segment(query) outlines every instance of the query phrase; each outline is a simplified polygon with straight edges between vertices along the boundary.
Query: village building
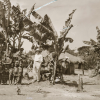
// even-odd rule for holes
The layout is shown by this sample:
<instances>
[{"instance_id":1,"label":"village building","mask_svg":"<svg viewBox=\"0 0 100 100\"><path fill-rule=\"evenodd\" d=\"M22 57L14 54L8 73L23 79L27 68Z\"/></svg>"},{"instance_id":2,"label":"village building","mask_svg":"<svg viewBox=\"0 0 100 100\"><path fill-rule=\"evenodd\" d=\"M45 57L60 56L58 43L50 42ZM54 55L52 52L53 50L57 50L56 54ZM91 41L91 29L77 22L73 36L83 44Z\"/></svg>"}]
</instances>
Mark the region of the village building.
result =
<instances>
[{"instance_id":1,"label":"village building","mask_svg":"<svg viewBox=\"0 0 100 100\"><path fill-rule=\"evenodd\" d=\"M59 55L59 60L62 64L63 68L63 73L66 74L75 74L75 69L81 69L82 67L82 63L84 63L84 60L81 58L77 56L72 55L66 52L67 53L61 53L60 57ZM68 59L66 62L66 57L68 57Z\"/></svg>"}]
</instances>

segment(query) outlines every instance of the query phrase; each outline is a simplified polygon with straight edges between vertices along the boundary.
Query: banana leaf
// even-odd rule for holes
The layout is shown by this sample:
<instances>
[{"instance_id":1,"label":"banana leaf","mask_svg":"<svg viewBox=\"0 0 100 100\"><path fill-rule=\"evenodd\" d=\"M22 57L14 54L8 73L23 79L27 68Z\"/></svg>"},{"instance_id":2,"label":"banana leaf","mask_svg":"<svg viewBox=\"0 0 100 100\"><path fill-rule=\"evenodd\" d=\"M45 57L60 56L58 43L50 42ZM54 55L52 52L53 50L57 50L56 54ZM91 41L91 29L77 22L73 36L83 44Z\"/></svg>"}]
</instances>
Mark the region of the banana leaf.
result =
<instances>
[{"instance_id":1,"label":"banana leaf","mask_svg":"<svg viewBox=\"0 0 100 100\"><path fill-rule=\"evenodd\" d=\"M34 12L33 10L32 15L41 22L43 21L43 19L35 10Z\"/></svg>"},{"instance_id":2,"label":"banana leaf","mask_svg":"<svg viewBox=\"0 0 100 100\"><path fill-rule=\"evenodd\" d=\"M35 4L34 4L28 14L29 20L30 18L30 16L33 10L34 10Z\"/></svg>"},{"instance_id":3,"label":"banana leaf","mask_svg":"<svg viewBox=\"0 0 100 100\"><path fill-rule=\"evenodd\" d=\"M90 39L91 43L91 45L96 45L97 42L92 39Z\"/></svg>"},{"instance_id":4,"label":"banana leaf","mask_svg":"<svg viewBox=\"0 0 100 100\"><path fill-rule=\"evenodd\" d=\"M84 44L91 45L91 42L89 41L83 41Z\"/></svg>"},{"instance_id":5,"label":"banana leaf","mask_svg":"<svg viewBox=\"0 0 100 100\"><path fill-rule=\"evenodd\" d=\"M56 31L50 18L47 14L44 16L43 24L42 22L42 24L52 31L53 31L53 35L56 36L58 36Z\"/></svg>"},{"instance_id":6,"label":"banana leaf","mask_svg":"<svg viewBox=\"0 0 100 100\"><path fill-rule=\"evenodd\" d=\"M68 37L66 37L65 40L65 42L68 42L68 40L71 44L73 41L73 39Z\"/></svg>"}]
</instances>

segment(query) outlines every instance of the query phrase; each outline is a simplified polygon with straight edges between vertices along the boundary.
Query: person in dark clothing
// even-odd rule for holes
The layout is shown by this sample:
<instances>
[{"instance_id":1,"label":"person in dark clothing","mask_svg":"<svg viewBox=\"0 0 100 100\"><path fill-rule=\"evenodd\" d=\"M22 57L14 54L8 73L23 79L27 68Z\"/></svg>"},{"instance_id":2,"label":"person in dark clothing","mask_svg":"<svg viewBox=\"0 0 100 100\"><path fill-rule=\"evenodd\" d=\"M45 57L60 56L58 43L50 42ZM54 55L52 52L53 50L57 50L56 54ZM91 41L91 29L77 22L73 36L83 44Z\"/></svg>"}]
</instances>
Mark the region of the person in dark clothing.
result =
<instances>
[{"instance_id":1,"label":"person in dark clothing","mask_svg":"<svg viewBox=\"0 0 100 100\"><path fill-rule=\"evenodd\" d=\"M54 62L52 61L51 61L48 66L49 68L49 74L50 72L49 77L49 82L51 83L52 82L53 70L54 66Z\"/></svg>"},{"instance_id":2,"label":"person in dark clothing","mask_svg":"<svg viewBox=\"0 0 100 100\"><path fill-rule=\"evenodd\" d=\"M17 83L20 84L21 84L22 78L22 64L20 64L18 68L18 74Z\"/></svg>"},{"instance_id":3,"label":"person in dark clothing","mask_svg":"<svg viewBox=\"0 0 100 100\"><path fill-rule=\"evenodd\" d=\"M7 84L8 77L9 73L7 68L5 67L2 73L2 82L3 84Z\"/></svg>"},{"instance_id":4,"label":"person in dark clothing","mask_svg":"<svg viewBox=\"0 0 100 100\"><path fill-rule=\"evenodd\" d=\"M55 67L55 63L57 55L56 51L55 53L54 51L52 54L51 60L49 64L49 71L50 75L49 73L49 79L50 83L55 84L56 74Z\"/></svg>"},{"instance_id":5,"label":"person in dark clothing","mask_svg":"<svg viewBox=\"0 0 100 100\"><path fill-rule=\"evenodd\" d=\"M82 74L84 75L84 65L85 64L81 63Z\"/></svg>"}]
</instances>

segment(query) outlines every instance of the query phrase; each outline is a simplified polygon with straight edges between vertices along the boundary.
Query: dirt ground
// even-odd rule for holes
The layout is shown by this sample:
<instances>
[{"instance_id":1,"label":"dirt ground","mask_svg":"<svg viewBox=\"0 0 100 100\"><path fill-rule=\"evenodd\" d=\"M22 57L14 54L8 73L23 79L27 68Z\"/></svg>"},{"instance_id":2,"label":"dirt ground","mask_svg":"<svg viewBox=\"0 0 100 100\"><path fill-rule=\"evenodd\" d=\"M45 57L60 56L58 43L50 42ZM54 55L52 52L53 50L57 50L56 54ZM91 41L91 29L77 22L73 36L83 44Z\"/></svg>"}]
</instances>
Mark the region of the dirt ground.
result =
<instances>
[{"instance_id":1,"label":"dirt ground","mask_svg":"<svg viewBox=\"0 0 100 100\"><path fill-rule=\"evenodd\" d=\"M78 81L78 77L77 73L78 74L82 72L79 70L75 70L76 75L68 75L64 75L64 79L65 83L64 84L60 84L50 85L51 84L47 81L43 81L39 83L33 83L29 85L25 84L28 82L25 80L23 80L24 85L20 85L18 86L21 90L21 91L20 95L17 95L17 86L15 85L0 85L0 100L52 100L50 99L57 100L99 100L100 98L100 79L99 79L100 77L89 78L88 75L88 71L85 71L85 75L80 77L84 78L83 79L83 92L77 92ZM28 81L30 82L33 80Z\"/></svg>"}]
</instances>

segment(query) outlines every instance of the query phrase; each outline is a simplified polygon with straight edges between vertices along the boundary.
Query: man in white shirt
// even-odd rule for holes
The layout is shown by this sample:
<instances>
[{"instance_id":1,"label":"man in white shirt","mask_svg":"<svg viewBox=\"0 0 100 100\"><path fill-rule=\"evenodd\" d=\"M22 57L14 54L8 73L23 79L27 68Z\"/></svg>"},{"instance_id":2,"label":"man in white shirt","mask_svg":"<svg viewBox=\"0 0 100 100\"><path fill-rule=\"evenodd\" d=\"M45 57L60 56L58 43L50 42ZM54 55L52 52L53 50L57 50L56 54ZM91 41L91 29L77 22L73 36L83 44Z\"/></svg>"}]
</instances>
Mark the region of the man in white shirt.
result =
<instances>
[{"instance_id":1,"label":"man in white shirt","mask_svg":"<svg viewBox=\"0 0 100 100\"><path fill-rule=\"evenodd\" d=\"M36 49L36 53L34 58L33 71L33 75L34 79L33 82L38 81L39 83L40 79L40 74L41 64L43 61L43 56L41 54L41 50L40 49Z\"/></svg>"}]
</instances>

